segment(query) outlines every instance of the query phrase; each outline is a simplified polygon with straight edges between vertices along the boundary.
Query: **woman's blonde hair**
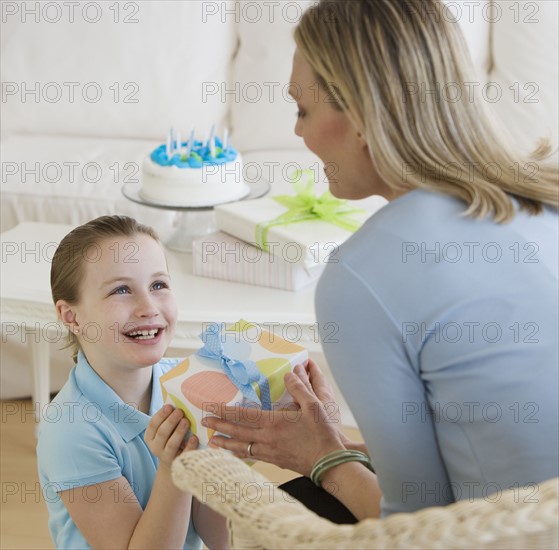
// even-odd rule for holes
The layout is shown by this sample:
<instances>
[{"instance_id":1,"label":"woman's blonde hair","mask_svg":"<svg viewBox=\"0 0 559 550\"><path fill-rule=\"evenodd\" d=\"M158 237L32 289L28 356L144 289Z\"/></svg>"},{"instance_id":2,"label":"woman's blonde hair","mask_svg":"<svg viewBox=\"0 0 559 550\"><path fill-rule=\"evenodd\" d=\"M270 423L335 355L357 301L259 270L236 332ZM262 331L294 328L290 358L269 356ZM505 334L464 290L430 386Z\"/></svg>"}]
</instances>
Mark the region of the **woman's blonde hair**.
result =
<instances>
[{"instance_id":1,"label":"woman's blonde hair","mask_svg":"<svg viewBox=\"0 0 559 550\"><path fill-rule=\"evenodd\" d=\"M81 296L81 282L84 277L84 265L96 257L100 242L110 238L134 237L139 234L145 234L159 242L159 238L156 232L150 227L139 223L131 217L113 215L115 216L102 216L74 229L62 239L52 258L50 277L52 298L55 304L61 299L72 305L77 304ZM74 361L76 361L78 352L80 348L77 337L71 331L68 336L69 341L66 347L72 347Z\"/></svg>"},{"instance_id":2,"label":"woman's blonde hair","mask_svg":"<svg viewBox=\"0 0 559 550\"><path fill-rule=\"evenodd\" d=\"M336 105L347 113L367 141L372 160L381 178L394 192L419 188L446 193L463 200L468 206L465 214L480 218L492 214L497 222L508 222L514 215L513 197L521 208L533 214L540 213L546 204L558 208L559 177L556 165L547 161L553 151L548 141L542 140L534 152L525 158L516 154L484 105L472 96L474 73L467 47L456 22L450 22L443 16L441 2L437 0L322 0L304 13L295 31L295 40L299 52L314 70L317 80L332 96Z\"/></svg>"}]
</instances>

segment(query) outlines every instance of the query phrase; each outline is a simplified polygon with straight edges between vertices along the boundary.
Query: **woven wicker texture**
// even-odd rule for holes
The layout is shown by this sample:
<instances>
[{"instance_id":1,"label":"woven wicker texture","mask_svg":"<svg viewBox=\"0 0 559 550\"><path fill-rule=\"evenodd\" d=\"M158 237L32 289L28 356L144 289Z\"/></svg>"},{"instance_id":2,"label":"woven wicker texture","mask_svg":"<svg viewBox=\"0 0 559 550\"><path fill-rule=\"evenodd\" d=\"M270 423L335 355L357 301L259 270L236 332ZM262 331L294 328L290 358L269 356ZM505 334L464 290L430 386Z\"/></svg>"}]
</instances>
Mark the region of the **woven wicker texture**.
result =
<instances>
[{"instance_id":1,"label":"woven wicker texture","mask_svg":"<svg viewBox=\"0 0 559 550\"><path fill-rule=\"evenodd\" d=\"M213 449L184 453L173 462L173 478L176 485L228 518L233 548L263 548L292 549L296 548L361 549L419 548L430 549L480 549L491 548L514 549L550 549L559 547L558 493L559 477L527 489L503 491L500 496L492 495L486 499L463 501L444 507L430 508L411 514L395 514L383 520L367 519L353 525L336 525L314 514L260 474L250 469L244 462L225 452Z\"/></svg>"}]
</instances>

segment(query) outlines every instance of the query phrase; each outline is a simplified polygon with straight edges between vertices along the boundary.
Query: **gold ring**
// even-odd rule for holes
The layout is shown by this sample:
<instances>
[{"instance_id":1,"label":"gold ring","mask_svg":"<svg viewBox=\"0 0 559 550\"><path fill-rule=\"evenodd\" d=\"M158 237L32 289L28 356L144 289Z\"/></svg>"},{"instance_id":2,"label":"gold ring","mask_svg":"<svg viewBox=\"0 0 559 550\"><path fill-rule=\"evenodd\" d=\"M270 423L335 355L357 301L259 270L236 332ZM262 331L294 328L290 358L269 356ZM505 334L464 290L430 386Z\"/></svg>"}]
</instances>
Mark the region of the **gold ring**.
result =
<instances>
[{"instance_id":1,"label":"gold ring","mask_svg":"<svg viewBox=\"0 0 559 550\"><path fill-rule=\"evenodd\" d=\"M247 452L248 456L255 456L252 453L252 448L254 444L254 442L250 442L247 447Z\"/></svg>"}]
</instances>

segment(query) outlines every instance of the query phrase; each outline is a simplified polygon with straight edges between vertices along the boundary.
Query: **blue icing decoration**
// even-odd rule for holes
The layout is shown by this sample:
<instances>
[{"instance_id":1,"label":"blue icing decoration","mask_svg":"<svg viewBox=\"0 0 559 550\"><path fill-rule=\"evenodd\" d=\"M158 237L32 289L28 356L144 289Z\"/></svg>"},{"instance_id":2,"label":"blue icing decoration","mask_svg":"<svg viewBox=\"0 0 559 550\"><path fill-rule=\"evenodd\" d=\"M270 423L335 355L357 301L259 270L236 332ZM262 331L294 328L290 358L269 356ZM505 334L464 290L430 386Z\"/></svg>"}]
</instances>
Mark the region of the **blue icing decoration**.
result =
<instances>
[{"instance_id":1,"label":"blue icing decoration","mask_svg":"<svg viewBox=\"0 0 559 550\"><path fill-rule=\"evenodd\" d=\"M188 162L188 166L191 168L202 168L203 166L203 162L201 158L190 157L189 161Z\"/></svg>"},{"instance_id":2,"label":"blue icing decoration","mask_svg":"<svg viewBox=\"0 0 559 550\"><path fill-rule=\"evenodd\" d=\"M177 152L169 159L166 153L166 145L162 144L151 153L150 157L153 162L161 166L175 166L180 169L190 168L199 169L206 165L221 165L235 160L238 154L236 150L229 145L226 151L222 150L223 144L220 138L215 137L216 153L216 157L211 157L210 152L210 148L201 141L195 141L192 149L190 158L186 159L184 153L180 156ZM186 148L186 142L181 142L182 147Z\"/></svg>"}]
</instances>

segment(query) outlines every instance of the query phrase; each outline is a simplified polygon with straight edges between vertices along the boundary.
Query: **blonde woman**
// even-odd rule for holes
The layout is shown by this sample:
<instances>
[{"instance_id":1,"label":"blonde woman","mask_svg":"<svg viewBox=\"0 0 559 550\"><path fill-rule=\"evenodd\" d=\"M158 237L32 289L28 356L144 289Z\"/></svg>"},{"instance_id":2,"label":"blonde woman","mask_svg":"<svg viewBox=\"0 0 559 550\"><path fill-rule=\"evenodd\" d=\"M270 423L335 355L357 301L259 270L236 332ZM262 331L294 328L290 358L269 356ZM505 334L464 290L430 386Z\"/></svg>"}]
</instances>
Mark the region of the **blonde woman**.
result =
<instances>
[{"instance_id":1,"label":"blonde woman","mask_svg":"<svg viewBox=\"0 0 559 550\"><path fill-rule=\"evenodd\" d=\"M479 98L471 96L472 67L459 28L442 17L436 0L323 0L305 13L295 33L297 48L293 63L292 92L300 107L295 132L326 163L331 193L341 198L360 199L377 193L390 201L341 247L319 282L316 295L317 315L322 330L323 348L334 375L357 420L367 446L347 441L340 432L328 384L313 362L286 377L287 386L302 410L298 423L267 412L249 424L241 414L237 424L209 418L208 425L233 437L215 437L212 444L298 471L335 496L359 519L476 498L497 499L504 489L531 486L536 500L539 482L558 475L558 273L557 240L558 170L548 159L550 144L540 143L532 156L525 159L508 146ZM450 102L448 94L421 94L418 90L439 90L450 83L458 91Z\"/></svg>"}]
</instances>

